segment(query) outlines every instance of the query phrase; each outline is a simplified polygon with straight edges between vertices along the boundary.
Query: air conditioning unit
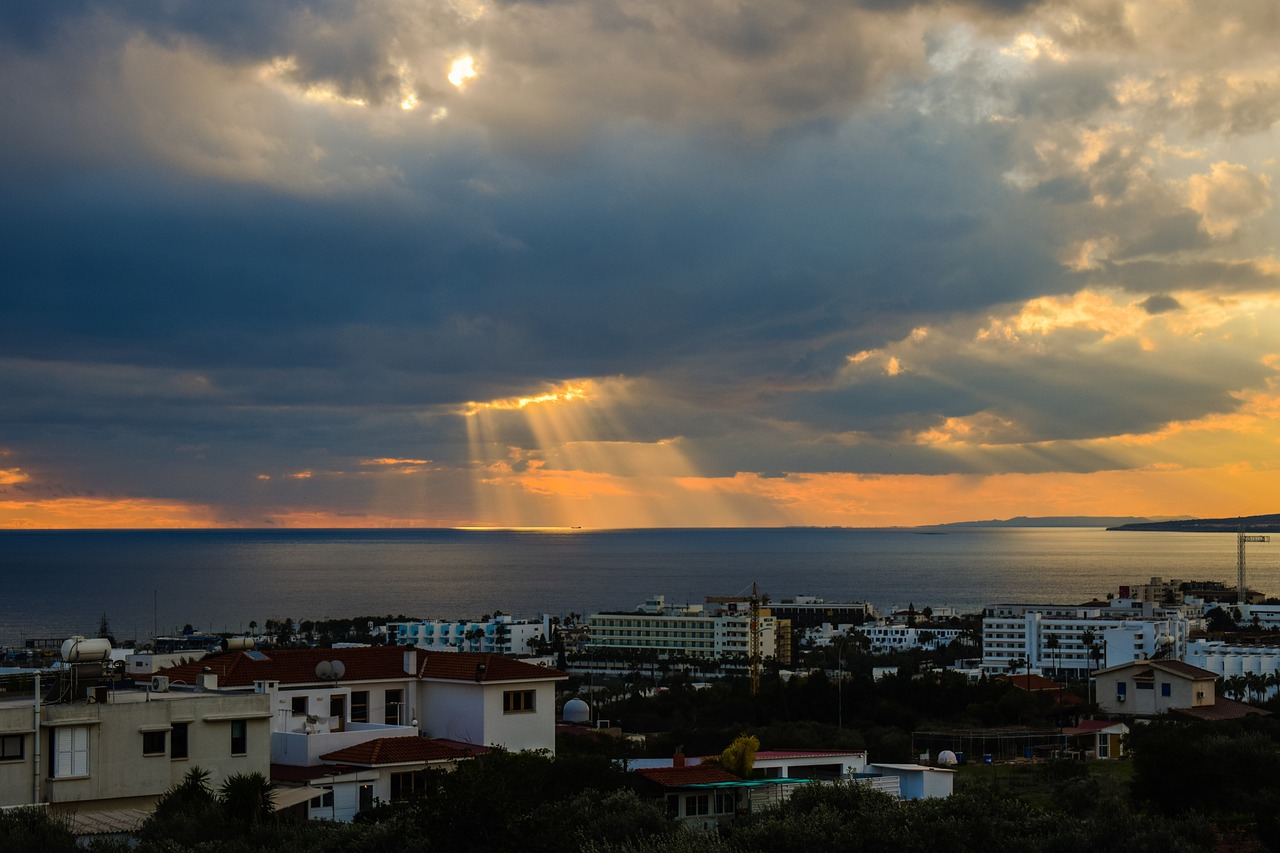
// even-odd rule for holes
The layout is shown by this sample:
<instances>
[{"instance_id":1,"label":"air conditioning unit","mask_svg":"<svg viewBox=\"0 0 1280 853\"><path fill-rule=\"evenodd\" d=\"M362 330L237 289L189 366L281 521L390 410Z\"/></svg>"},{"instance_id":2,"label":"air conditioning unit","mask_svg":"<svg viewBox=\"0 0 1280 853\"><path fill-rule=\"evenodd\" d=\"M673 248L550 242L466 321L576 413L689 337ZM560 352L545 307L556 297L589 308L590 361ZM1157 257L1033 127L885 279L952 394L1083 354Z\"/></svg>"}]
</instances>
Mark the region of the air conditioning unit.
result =
<instances>
[{"instance_id":1,"label":"air conditioning unit","mask_svg":"<svg viewBox=\"0 0 1280 853\"><path fill-rule=\"evenodd\" d=\"M1126 694L1117 694L1116 701L1122 703L1126 701Z\"/></svg>"},{"instance_id":2,"label":"air conditioning unit","mask_svg":"<svg viewBox=\"0 0 1280 853\"><path fill-rule=\"evenodd\" d=\"M169 678L165 676L156 675L151 678L150 688L151 692L158 693L168 692L169 688Z\"/></svg>"}]
</instances>

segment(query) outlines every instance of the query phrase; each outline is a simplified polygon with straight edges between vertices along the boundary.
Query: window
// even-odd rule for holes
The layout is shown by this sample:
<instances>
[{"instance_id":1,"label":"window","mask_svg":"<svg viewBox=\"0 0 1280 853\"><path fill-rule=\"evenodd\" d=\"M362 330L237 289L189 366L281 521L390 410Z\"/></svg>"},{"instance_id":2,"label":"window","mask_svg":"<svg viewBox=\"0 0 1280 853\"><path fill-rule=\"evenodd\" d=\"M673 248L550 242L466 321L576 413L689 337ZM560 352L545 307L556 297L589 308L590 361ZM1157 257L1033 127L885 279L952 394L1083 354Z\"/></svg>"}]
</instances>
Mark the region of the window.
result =
<instances>
[{"instance_id":1,"label":"window","mask_svg":"<svg viewBox=\"0 0 1280 853\"><path fill-rule=\"evenodd\" d=\"M243 720L233 720L231 723L231 753L234 755L243 755L247 754L247 721Z\"/></svg>"},{"instance_id":2,"label":"window","mask_svg":"<svg viewBox=\"0 0 1280 853\"><path fill-rule=\"evenodd\" d=\"M1139 690L1154 690L1154 682L1136 682L1136 688Z\"/></svg>"},{"instance_id":3,"label":"window","mask_svg":"<svg viewBox=\"0 0 1280 853\"><path fill-rule=\"evenodd\" d=\"M384 722L388 725L397 725L401 724L401 710L404 701L403 696L403 690L400 689L386 690L385 697Z\"/></svg>"},{"instance_id":4,"label":"window","mask_svg":"<svg viewBox=\"0 0 1280 853\"><path fill-rule=\"evenodd\" d=\"M516 691L504 691L503 698L503 710L505 714L520 713L530 713L535 711L535 690L518 690Z\"/></svg>"},{"instance_id":5,"label":"window","mask_svg":"<svg viewBox=\"0 0 1280 853\"><path fill-rule=\"evenodd\" d=\"M1161 697L1171 697L1171 683L1165 682L1161 682Z\"/></svg>"},{"instance_id":6,"label":"window","mask_svg":"<svg viewBox=\"0 0 1280 853\"><path fill-rule=\"evenodd\" d=\"M293 715L306 715L308 712L308 697L304 696L294 696L291 701L291 711Z\"/></svg>"},{"instance_id":7,"label":"window","mask_svg":"<svg viewBox=\"0 0 1280 853\"><path fill-rule=\"evenodd\" d=\"M425 778L423 771L410 771L408 772L392 773L390 777L390 797L392 802L397 802L411 798L417 793L423 790Z\"/></svg>"},{"instance_id":8,"label":"window","mask_svg":"<svg viewBox=\"0 0 1280 853\"><path fill-rule=\"evenodd\" d=\"M61 778L77 776L85 776L89 775L88 754L88 728L84 726L69 726L53 729L51 733L52 746L50 756L50 774L55 778Z\"/></svg>"},{"instance_id":9,"label":"window","mask_svg":"<svg viewBox=\"0 0 1280 853\"><path fill-rule=\"evenodd\" d=\"M351 696L351 702L350 717L352 722L368 722L368 715L369 695L369 691L352 691Z\"/></svg>"},{"instance_id":10,"label":"window","mask_svg":"<svg viewBox=\"0 0 1280 853\"><path fill-rule=\"evenodd\" d=\"M332 731L339 732L345 730L346 708L346 696L341 694L331 695L329 713L332 718L330 725Z\"/></svg>"},{"instance_id":11,"label":"window","mask_svg":"<svg viewBox=\"0 0 1280 853\"><path fill-rule=\"evenodd\" d=\"M332 808L334 804L334 792L330 789L325 791L322 795L312 798L309 802L309 806L314 809L317 808Z\"/></svg>"},{"instance_id":12,"label":"window","mask_svg":"<svg viewBox=\"0 0 1280 853\"><path fill-rule=\"evenodd\" d=\"M686 808L685 812L686 816L706 815L710 813L710 795L706 794L695 794L686 796L685 804Z\"/></svg>"},{"instance_id":13,"label":"window","mask_svg":"<svg viewBox=\"0 0 1280 853\"><path fill-rule=\"evenodd\" d=\"M143 747L143 755L164 755L167 750L167 732L163 731L147 731L142 733Z\"/></svg>"},{"instance_id":14,"label":"window","mask_svg":"<svg viewBox=\"0 0 1280 853\"><path fill-rule=\"evenodd\" d=\"M25 737L20 734L11 734L7 735L0 735L0 761L21 760L24 756L24 745Z\"/></svg>"},{"instance_id":15,"label":"window","mask_svg":"<svg viewBox=\"0 0 1280 853\"><path fill-rule=\"evenodd\" d=\"M1127 682L1119 681L1116 685L1116 695L1118 700L1123 700L1127 695Z\"/></svg>"},{"instance_id":16,"label":"window","mask_svg":"<svg viewBox=\"0 0 1280 853\"><path fill-rule=\"evenodd\" d=\"M717 792L715 795L715 805L717 814L733 814L736 808L735 799L735 795L731 792Z\"/></svg>"},{"instance_id":17,"label":"window","mask_svg":"<svg viewBox=\"0 0 1280 853\"><path fill-rule=\"evenodd\" d=\"M171 759L185 759L189 757L189 748L188 744L189 728L189 723L173 723L170 741L170 755Z\"/></svg>"}]
</instances>

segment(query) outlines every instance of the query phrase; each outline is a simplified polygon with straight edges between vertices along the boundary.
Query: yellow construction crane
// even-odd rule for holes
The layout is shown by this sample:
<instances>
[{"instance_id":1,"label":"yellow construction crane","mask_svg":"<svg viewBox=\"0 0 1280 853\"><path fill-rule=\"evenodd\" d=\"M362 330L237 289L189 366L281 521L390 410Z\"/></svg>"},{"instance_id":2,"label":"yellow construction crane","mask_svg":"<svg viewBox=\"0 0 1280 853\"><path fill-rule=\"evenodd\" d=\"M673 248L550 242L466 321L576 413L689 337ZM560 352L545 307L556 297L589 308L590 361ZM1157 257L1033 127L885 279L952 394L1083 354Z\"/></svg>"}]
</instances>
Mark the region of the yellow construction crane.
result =
<instances>
[{"instance_id":1,"label":"yellow construction crane","mask_svg":"<svg viewBox=\"0 0 1280 853\"><path fill-rule=\"evenodd\" d=\"M761 669L760 616L761 606L769 602L768 596L758 592L757 585L753 582L750 595L706 596L706 602L719 604L748 603L750 608L749 637L750 659L750 693L755 696L759 689Z\"/></svg>"}]
</instances>

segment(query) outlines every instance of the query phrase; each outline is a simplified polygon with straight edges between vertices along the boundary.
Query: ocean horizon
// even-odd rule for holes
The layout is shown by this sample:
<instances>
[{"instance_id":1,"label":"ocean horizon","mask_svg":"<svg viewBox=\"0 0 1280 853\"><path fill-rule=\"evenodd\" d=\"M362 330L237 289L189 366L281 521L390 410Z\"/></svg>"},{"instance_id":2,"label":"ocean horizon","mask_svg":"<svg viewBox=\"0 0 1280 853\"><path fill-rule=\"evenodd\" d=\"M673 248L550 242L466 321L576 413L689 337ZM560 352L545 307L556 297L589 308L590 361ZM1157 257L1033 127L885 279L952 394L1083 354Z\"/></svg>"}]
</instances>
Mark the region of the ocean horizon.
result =
<instances>
[{"instance_id":1,"label":"ocean horizon","mask_svg":"<svg viewBox=\"0 0 1280 853\"><path fill-rule=\"evenodd\" d=\"M189 625L204 631L239 632L272 618L314 619L396 615L441 619L475 618L499 610L519 616L631 609L655 593L672 602L700 603L709 595L739 594L755 584L775 599L810 594L831 601L869 601L878 608L949 605L968 613L997 602L1083 602L1155 576L1235 583L1235 536L1218 533L1113 532L1087 527L1022 528L1018 527L873 528L787 527L780 528L566 529L354 529L0 530L0 645L18 645L24 638L94 634L104 614L119 640L140 640ZM1280 554L1260 543L1249 550L1249 585L1268 594L1280 593Z\"/></svg>"}]
</instances>

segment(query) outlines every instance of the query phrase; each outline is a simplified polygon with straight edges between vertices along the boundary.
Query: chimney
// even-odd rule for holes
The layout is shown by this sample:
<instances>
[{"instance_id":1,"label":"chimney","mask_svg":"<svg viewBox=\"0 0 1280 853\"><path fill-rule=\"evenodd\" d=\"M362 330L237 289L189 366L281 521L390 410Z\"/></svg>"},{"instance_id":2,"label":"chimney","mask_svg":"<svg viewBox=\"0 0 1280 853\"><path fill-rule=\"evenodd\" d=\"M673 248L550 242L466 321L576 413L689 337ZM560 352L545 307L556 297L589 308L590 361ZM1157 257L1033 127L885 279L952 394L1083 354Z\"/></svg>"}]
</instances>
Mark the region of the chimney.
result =
<instances>
[{"instance_id":1,"label":"chimney","mask_svg":"<svg viewBox=\"0 0 1280 853\"><path fill-rule=\"evenodd\" d=\"M681 768L686 766L686 761L685 756L683 753L682 746L677 746L673 759L673 768Z\"/></svg>"},{"instance_id":2,"label":"chimney","mask_svg":"<svg viewBox=\"0 0 1280 853\"><path fill-rule=\"evenodd\" d=\"M416 647L404 650L403 665L404 673L416 676L418 671L418 656Z\"/></svg>"},{"instance_id":3,"label":"chimney","mask_svg":"<svg viewBox=\"0 0 1280 853\"><path fill-rule=\"evenodd\" d=\"M197 686L199 690L212 692L218 689L218 674L209 670L211 669L205 666L205 671L201 673L197 676Z\"/></svg>"}]
</instances>

